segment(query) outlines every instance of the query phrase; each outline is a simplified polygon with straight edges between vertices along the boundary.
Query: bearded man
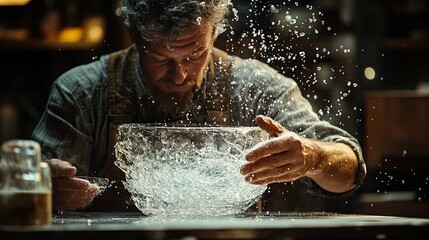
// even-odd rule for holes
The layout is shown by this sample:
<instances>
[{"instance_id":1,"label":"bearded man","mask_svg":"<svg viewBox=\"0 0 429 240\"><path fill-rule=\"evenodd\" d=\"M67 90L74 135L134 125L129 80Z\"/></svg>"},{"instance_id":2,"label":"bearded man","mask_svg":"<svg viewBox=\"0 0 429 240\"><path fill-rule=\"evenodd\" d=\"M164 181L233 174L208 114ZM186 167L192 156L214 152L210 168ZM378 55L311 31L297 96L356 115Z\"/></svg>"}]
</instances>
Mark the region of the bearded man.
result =
<instances>
[{"instance_id":1,"label":"bearded man","mask_svg":"<svg viewBox=\"0 0 429 240\"><path fill-rule=\"evenodd\" d=\"M301 179L309 184L309 192L324 195L340 196L351 193L362 183L366 170L360 147L356 139L342 129L320 120L293 80L282 75L264 63L250 59L245 60L213 47L216 38L222 31L231 4L229 0L123 0L121 4L122 14L131 37L134 43L128 48L102 57L97 61L71 69L58 78L54 84L43 116L33 133L33 138L41 144L43 157L51 166L53 181L53 208L59 210L94 209L106 211L136 210L121 182L123 174L114 164L114 144L118 124L134 122L181 124L185 123L242 126L259 126L270 134L271 138L249 150L246 156L247 163L240 168L244 180L254 184L268 184L278 182L289 182ZM82 175L107 177L116 181L115 185L93 200L100 191L97 186L74 176L77 172Z\"/></svg>"}]
</instances>

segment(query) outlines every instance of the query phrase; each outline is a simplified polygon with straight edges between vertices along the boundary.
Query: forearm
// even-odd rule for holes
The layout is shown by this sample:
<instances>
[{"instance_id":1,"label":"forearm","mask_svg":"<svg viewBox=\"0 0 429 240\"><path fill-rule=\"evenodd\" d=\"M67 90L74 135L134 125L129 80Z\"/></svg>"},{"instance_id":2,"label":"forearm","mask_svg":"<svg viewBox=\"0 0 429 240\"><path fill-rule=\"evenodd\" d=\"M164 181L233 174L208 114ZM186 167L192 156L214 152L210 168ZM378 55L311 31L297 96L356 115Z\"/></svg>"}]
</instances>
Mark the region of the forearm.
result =
<instances>
[{"instance_id":1,"label":"forearm","mask_svg":"<svg viewBox=\"0 0 429 240\"><path fill-rule=\"evenodd\" d=\"M312 179L322 188L330 192L337 193L341 193L349 191L355 188L355 180L358 167L358 160L356 155L352 149L347 145L343 143L329 143L325 142L315 141L312 144L312 152L309 157L314 161L311 168L307 171L306 175Z\"/></svg>"}]
</instances>

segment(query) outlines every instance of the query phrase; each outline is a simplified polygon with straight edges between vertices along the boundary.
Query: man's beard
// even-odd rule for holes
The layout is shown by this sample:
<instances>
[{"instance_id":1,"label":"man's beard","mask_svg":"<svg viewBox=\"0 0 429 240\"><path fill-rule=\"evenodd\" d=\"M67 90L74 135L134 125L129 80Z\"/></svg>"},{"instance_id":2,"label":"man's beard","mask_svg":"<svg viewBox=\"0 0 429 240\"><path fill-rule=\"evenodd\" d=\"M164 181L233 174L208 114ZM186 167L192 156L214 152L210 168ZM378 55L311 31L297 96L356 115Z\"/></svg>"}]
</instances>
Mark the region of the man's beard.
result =
<instances>
[{"instance_id":1,"label":"man's beard","mask_svg":"<svg viewBox=\"0 0 429 240\"><path fill-rule=\"evenodd\" d=\"M193 103L194 94L195 86L194 89L191 91L184 93L170 93L168 94L164 92L160 92L159 89L155 94L156 101L160 104L161 110L166 114L170 116L175 117L181 116L189 112Z\"/></svg>"}]
</instances>

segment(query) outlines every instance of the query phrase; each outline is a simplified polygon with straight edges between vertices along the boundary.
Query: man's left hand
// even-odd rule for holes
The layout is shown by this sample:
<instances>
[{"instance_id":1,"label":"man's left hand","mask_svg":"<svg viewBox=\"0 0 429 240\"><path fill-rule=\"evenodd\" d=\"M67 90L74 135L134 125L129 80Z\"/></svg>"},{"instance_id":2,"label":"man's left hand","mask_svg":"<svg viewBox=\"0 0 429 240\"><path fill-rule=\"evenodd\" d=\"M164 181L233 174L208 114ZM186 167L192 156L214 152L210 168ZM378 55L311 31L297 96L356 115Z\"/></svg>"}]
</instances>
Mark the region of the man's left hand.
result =
<instances>
[{"instance_id":1,"label":"man's left hand","mask_svg":"<svg viewBox=\"0 0 429 240\"><path fill-rule=\"evenodd\" d=\"M277 182L289 182L294 181L306 175L315 164L314 157L308 157L314 154L313 145L311 141L293 132L287 130L274 120L268 117L260 115L256 117L256 121L260 128L268 132L270 136L269 140L260 143L249 150L245 157L248 162L241 167L241 173L245 176L245 180L254 184L267 184Z\"/></svg>"}]
</instances>

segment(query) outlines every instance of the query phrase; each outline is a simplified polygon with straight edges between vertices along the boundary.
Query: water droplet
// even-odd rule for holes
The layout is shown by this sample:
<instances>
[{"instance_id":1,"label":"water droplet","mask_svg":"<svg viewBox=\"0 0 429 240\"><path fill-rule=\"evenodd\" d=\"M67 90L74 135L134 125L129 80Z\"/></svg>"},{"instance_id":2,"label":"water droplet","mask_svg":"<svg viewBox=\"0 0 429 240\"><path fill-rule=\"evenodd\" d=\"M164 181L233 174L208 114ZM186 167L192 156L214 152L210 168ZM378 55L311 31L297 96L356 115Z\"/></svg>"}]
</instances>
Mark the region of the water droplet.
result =
<instances>
[{"instance_id":1,"label":"water droplet","mask_svg":"<svg viewBox=\"0 0 429 240\"><path fill-rule=\"evenodd\" d=\"M202 17L200 16L198 17L197 17L196 21L198 25L202 25L201 24Z\"/></svg>"},{"instance_id":2,"label":"water droplet","mask_svg":"<svg viewBox=\"0 0 429 240\"><path fill-rule=\"evenodd\" d=\"M232 11L234 15L234 20L238 21L239 19L238 10L236 8L232 8Z\"/></svg>"},{"instance_id":3,"label":"water droplet","mask_svg":"<svg viewBox=\"0 0 429 240\"><path fill-rule=\"evenodd\" d=\"M279 10L273 5L270 6L270 11L271 13L275 13L275 14L279 13Z\"/></svg>"}]
</instances>

